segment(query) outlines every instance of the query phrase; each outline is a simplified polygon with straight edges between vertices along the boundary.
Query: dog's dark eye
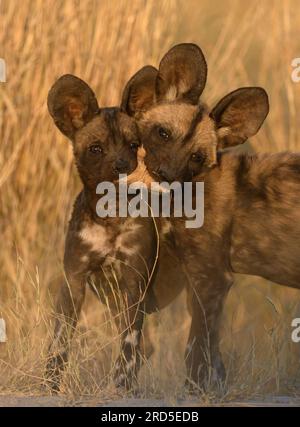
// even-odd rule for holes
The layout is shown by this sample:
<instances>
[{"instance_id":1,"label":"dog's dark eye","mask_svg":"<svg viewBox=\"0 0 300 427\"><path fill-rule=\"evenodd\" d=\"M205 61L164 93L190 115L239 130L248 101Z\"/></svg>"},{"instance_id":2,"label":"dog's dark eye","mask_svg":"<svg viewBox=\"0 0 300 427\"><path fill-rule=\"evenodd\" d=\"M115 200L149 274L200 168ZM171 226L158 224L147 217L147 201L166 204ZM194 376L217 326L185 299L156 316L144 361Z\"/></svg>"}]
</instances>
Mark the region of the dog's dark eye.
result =
<instances>
[{"instance_id":1,"label":"dog's dark eye","mask_svg":"<svg viewBox=\"0 0 300 427\"><path fill-rule=\"evenodd\" d=\"M195 153L194 152L191 156L191 159L196 162L204 162L205 158L205 155L199 152Z\"/></svg>"},{"instance_id":2,"label":"dog's dark eye","mask_svg":"<svg viewBox=\"0 0 300 427\"><path fill-rule=\"evenodd\" d=\"M139 144L137 143L132 143L131 142L130 147L133 151L135 151L139 148Z\"/></svg>"},{"instance_id":3,"label":"dog's dark eye","mask_svg":"<svg viewBox=\"0 0 300 427\"><path fill-rule=\"evenodd\" d=\"M94 154L101 154L103 150L102 149L100 145L99 144L96 144L89 146L88 150L90 150L88 151Z\"/></svg>"},{"instance_id":4,"label":"dog's dark eye","mask_svg":"<svg viewBox=\"0 0 300 427\"><path fill-rule=\"evenodd\" d=\"M162 127L159 127L158 132L160 137L166 141L170 138L170 135L168 131Z\"/></svg>"}]
</instances>

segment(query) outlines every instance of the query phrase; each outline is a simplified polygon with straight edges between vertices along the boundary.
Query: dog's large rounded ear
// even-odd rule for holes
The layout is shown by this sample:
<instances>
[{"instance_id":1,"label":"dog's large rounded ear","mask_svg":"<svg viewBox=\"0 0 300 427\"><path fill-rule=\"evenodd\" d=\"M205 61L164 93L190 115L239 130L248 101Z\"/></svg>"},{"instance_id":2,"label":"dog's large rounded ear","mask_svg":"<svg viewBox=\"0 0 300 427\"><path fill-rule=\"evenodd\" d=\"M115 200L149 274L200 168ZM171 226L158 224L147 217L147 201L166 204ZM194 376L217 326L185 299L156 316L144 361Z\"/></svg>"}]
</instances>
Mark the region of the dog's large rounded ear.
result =
<instances>
[{"instance_id":1,"label":"dog's large rounded ear","mask_svg":"<svg viewBox=\"0 0 300 427\"><path fill-rule=\"evenodd\" d=\"M168 101L181 100L193 104L197 104L199 98L205 87L207 76L207 64L203 53L197 45L189 43L184 43L175 46L163 57L160 63L158 76L156 83L156 90L157 100L170 100Z\"/></svg>"},{"instance_id":2,"label":"dog's large rounded ear","mask_svg":"<svg viewBox=\"0 0 300 427\"><path fill-rule=\"evenodd\" d=\"M82 127L88 122L97 114L99 113L99 107L94 93L88 85L84 81L77 77L72 75L64 75L57 80L49 91L47 103L49 112L60 131L72 140L76 131Z\"/></svg>"},{"instance_id":3,"label":"dog's large rounded ear","mask_svg":"<svg viewBox=\"0 0 300 427\"><path fill-rule=\"evenodd\" d=\"M139 112L144 111L150 107L154 103L155 95L155 86L156 78L158 73L157 69L151 66L145 66L137 72L127 83L123 92L121 104L121 110L132 116Z\"/></svg>"},{"instance_id":4,"label":"dog's large rounded ear","mask_svg":"<svg viewBox=\"0 0 300 427\"><path fill-rule=\"evenodd\" d=\"M218 135L218 148L225 148L235 146L244 143L250 137L257 133L264 121L269 111L268 95L264 89L259 87L244 87L230 93L219 101L210 114L215 121Z\"/></svg>"}]
</instances>

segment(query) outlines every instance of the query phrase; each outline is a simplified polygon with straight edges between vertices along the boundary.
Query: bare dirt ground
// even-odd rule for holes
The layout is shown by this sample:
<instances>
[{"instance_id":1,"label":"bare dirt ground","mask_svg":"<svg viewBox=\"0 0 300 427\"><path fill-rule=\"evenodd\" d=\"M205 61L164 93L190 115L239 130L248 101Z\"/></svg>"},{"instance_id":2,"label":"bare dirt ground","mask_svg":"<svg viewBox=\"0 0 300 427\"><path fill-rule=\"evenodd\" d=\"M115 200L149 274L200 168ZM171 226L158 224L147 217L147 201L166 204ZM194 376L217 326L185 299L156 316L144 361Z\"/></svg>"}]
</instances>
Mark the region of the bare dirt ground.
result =
<instances>
[{"instance_id":1,"label":"bare dirt ground","mask_svg":"<svg viewBox=\"0 0 300 427\"><path fill-rule=\"evenodd\" d=\"M97 400L97 397L89 398L85 397L81 399L70 399L66 397L58 396L0 396L0 407L73 407L87 406L94 407L179 407L201 407L210 406L243 407L280 407L285 406L296 407L300 406L300 397L280 396L272 397L267 397L263 399L256 399L245 401L235 401L223 403L212 403L208 404L199 402L196 398L185 400L172 401L172 402L156 399L145 399L131 398L116 400L104 401Z\"/></svg>"}]
</instances>

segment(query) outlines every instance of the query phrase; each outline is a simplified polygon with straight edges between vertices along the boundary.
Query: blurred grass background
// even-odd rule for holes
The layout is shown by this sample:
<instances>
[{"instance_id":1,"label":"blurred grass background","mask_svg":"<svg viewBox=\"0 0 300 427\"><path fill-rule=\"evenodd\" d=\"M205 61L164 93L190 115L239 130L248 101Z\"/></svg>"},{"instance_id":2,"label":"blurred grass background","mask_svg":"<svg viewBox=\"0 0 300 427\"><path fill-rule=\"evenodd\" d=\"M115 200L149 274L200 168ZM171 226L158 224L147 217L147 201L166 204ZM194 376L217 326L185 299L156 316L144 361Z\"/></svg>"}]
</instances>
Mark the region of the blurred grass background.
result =
<instances>
[{"instance_id":1,"label":"blurred grass background","mask_svg":"<svg viewBox=\"0 0 300 427\"><path fill-rule=\"evenodd\" d=\"M158 65L158 61L171 46L179 42L194 42L202 47L208 62L208 82L203 97L211 106L228 92L242 86L262 85L269 93L271 109L266 123L247 149L258 151L300 150L300 126L297 119L300 108L300 85L291 81L291 59L300 56L300 40L298 36L300 17L299 0L251 0L247 2L240 0L146 0L0 0L0 55L7 63L7 82L0 85L0 314L7 320L8 342L0 345L0 392L37 392L49 339L51 304L61 276L64 236L73 201L81 186L73 162L71 146L53 125L46 108L47 92L56 78L65 73L73 73L87 81L96 92L100 106L118 105L124 84L137 69L146 64ZM245 396L251 393L288 392L296 393L299 389L300 345L291 343L291 320L300 316L300 292L272 284L255 277L238 277L226 304L222 329L222 346L229 373L230 396ZM114 332L105 309L89 294L82 314L80 326L72 347L71 366L65 377L63 390L69 393L90 394L102 392L107 397L111 391L101 380L108 377L111 357L117 347L112 339ZM184 375L183 355L189 323L185 307L185 299L182 295L173 305L162 313L151 316L147 323L157 351L142 371L140 380L147 392L171 396L180 392Z\"/></svg>"}]
</instances>

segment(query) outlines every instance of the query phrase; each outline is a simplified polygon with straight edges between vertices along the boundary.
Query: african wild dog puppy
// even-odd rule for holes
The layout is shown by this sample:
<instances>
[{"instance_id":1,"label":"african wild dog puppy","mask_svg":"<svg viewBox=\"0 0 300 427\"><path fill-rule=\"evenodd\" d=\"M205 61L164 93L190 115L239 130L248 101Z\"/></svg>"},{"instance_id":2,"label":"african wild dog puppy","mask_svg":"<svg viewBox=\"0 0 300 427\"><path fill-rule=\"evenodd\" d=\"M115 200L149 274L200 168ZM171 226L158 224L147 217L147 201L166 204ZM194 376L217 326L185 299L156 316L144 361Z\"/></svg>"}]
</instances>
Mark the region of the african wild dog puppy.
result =
<instances>
[{"instance_id":1,"label":"african wild dog puppy","mask_svg":"<svg viewBox=\"0 0 300 427\"><path fill-rule=\"evenodd\" d=\"M152 218L113 217L100 218L96 212L96 205L99 197L96 193L96 186L103 181L117 182L120 174L128 174L136 168L139 143L135 121L117 108L107 108L99 109L95 95L88 85L80 79L71 75L63 75L52 87L48 96L48 105L49 111L56 125L72 142L76 165L84 188L77 197L68 229L65 244L64 266L66 282L62 284L57 306L57 317L53 342L50 347L51 356L47 369L47 376L53 389L58 391L61 373L68 357L69 342L75 328L85 295L87 281L103 302L108 305L115 319L121 339L121 351L116 364L115 381L117 385L131 387L132 381L136 376L140 361L139 346L144 314L161 308L168 304L180 291L181 281L170 290L166 290L167 282L165 278L173 275L173 281L182 274L177 259L172 251L172 241L169 235L167 224L161 222L161 239L159 255L157 251L157 235Z\"/></svg>"},{"instance_id":2,"label":"african wild dog puppy","mask_svg":"<svg viewBox=\"0 0 300 427\"><path fill-rule=\"evenodd\" d=\"M152 67L145 67L131 79L124 93L122 108L137 119L141 141L146 151L145 164L152 178L159 181L204 181L205 190L204 215L204 226L198 229L185 229L185 218L173 218L172 222L178 251L186 268L189 279L189 305L192 315L192 322L186 352L187 372L192 381L202 386L225 378L225 371L219 348L219 332L220 320L225 298L233 282L233 273L243 273L260 276L280 284L300 288L300 254L299 250L300 232L300 154L286 153L267 155L238 155L225 149L244 143L248 138L256 134L268 114L269 108L267 93L261 88L255 87L241 88L223 97L212 110L199 102L199 81L203 81L206 65L198 46L182 44L171 49L162 60L158 70Z\"/></svg>"}]
</instances>

